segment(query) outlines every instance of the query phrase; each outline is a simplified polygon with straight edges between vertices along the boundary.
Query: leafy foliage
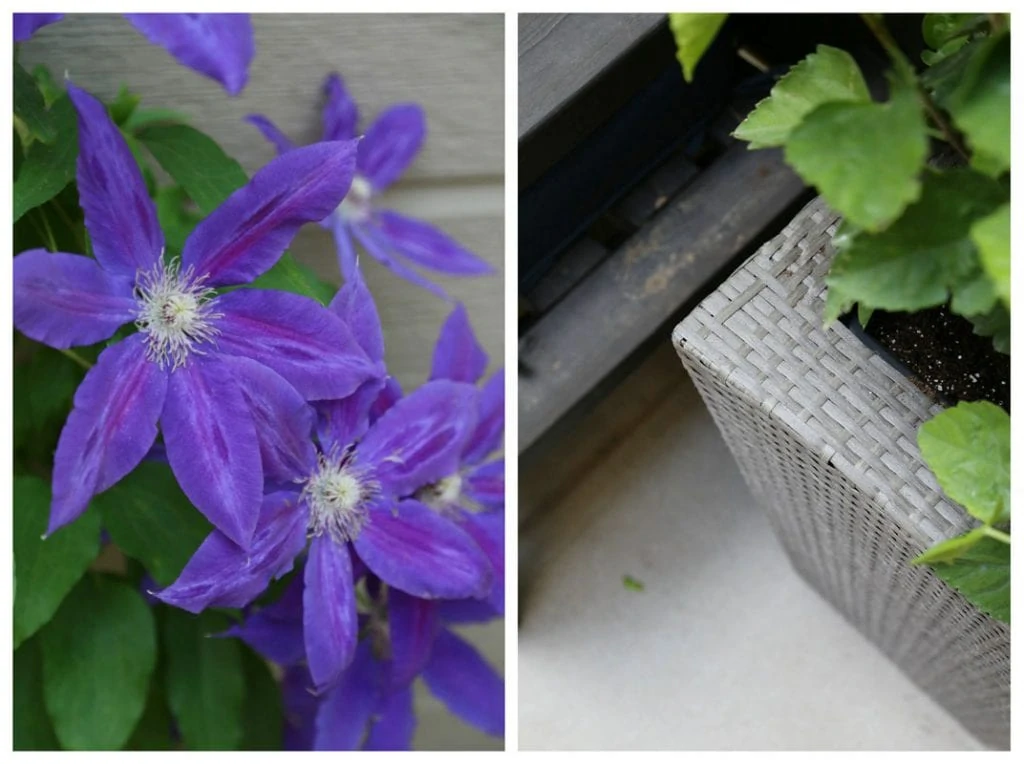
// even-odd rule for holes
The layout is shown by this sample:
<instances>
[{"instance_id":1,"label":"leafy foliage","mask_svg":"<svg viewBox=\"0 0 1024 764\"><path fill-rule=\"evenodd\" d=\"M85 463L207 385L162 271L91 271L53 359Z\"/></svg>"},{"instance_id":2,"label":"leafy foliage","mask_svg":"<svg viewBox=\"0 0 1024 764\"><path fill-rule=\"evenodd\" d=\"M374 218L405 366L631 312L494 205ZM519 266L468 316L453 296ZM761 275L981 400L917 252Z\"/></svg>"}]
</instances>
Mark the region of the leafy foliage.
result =
<instances>
[{"instance_id":1,"label":"leafy foliage","mask_svg":"<svg viewBox=\"0 0 1024 764\"><path fill-rule=\"evenodd\" d=\"M692 81L696 67L727 18L727 14L687 13L669 13L669 24L675 39L677 50L677 57L683 70L684 78L687 82Z\"/></svg>"},{"instance_id":2,"label":"leafy foliage","mask_svg":"<svg viewBox=\"0 0 1024 764\"><path fill-rule=\"evenodd\" d=\"M994 618L1006 623L1010 623L1010 545L991 538L983 538L967 550L953 562L934 564L933 569L940 578L957 590L982 611Z\"/></svg>"}]
</instances>

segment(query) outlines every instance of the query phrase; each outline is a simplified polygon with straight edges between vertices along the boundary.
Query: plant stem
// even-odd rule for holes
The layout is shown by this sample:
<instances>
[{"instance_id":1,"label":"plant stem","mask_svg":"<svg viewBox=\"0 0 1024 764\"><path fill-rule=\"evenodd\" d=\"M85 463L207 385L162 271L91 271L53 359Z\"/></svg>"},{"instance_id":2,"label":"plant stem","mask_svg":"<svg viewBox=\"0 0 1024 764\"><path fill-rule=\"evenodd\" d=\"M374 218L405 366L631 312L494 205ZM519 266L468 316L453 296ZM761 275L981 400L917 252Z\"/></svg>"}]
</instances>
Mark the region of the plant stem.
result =
<instances>
[{"instance_id":1,"label":"plant stem","mask_svg":"<svg viewBox=\"0 0 1024 764\"><path fill-rule=\"evenodd\" d=\"M93 364L83 358L74 351L69 349L60 349L61 353L73 360L88 371L93 367Z\"/></svg>"},{"instance_id":2,"label":"plant stem","mask_svg":"<svg viewBox=\"0 0 1024 764\"><path fill-rule=\"evenodd\" d=\"M994 539L1009 545L1011 541L1010 535L991 526L986 525L984 528L984 534Z\"/></svg>"},{"instance_id":3,"label":"plant stem","mask_svg":"<svg viewBox=\"0 0 1024 764\"><path fill-rule=\"evenodd\" d=\"M908 75L913 77L914 85L920 101L929 117L941 131L944 138L965 161L971 160L969 154L958 136L922 84L887 28L880 14L862 14L862 19L877 39L898 69L904 68Z\"/></svg>"},{"instance_id":4,"label":"plant stem","mask_svg":"<svg viewBox=\"0 0 1024 764\"><path fill-rule=\"evenodd\" d=\"M42 222L49 247L51 252L57 252L58 248L55 237L46 216L41 206L34 211L38 213L38 217Z\"/></svg>"}]
</instances>

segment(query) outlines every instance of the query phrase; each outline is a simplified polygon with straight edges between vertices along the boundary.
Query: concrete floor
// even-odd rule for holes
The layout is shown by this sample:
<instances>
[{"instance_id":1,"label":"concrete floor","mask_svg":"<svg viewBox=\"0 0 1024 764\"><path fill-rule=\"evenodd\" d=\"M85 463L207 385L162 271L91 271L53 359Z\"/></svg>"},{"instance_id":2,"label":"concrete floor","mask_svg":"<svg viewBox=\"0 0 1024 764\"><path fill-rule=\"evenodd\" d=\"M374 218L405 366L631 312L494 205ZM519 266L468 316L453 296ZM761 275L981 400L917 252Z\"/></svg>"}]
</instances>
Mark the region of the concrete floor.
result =
<instances>
[{"instance_id":1,"label":"concrete floor","mask_svg":"<svg viewBox=\"0 0 1024 764\"><path fill-rule=\"evenodd\" d=\"M982 746L907 678L794 573L747 490L705 407L666 342L590 416L575 424L572 439L597 455L587 469L566 477L560 491L536 465L522 467L521 505L543 495L545 506L533 510L521 533L521 620L519 638L519 741L521 749L974 750ZM603 431L638 394L651 397L650 406L614 444L601 444ZM643 592L622 585L625 574L643 582Z\"/></svg>"}]
</instances>

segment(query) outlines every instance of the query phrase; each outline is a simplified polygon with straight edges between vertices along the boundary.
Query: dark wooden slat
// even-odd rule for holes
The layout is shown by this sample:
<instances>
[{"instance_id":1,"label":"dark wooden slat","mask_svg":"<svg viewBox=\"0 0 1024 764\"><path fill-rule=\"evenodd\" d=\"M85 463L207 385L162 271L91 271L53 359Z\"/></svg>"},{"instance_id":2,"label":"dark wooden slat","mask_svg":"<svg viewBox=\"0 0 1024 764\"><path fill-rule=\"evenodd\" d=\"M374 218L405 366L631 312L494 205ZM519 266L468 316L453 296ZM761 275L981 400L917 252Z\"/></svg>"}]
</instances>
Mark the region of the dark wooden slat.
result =
<instances>
[{"instance_id":1,"label":"dark wooden slat","mask_svg":"<svg viewBox=\"0 0 1024 764\"><path fill-rule=\"evenodd\" d=\"M662 14L520 14L518 39L519 99L519 140L572 100L585 87L665 19Z\"/></svg>"},{"instance_id":2,"label":"dark wooden slat","mask_svg":"<svg viewBox=\"0 0 1024 764\"><path fill-rule=\"evenodd\" d=\"M519 452L524 451L643 344L656 330L679 313L680 309L727 263L757 240L762 231L804 192L803 183L785 165L779 151L749 151L743 146L735 146L712 164L690 186L526 332L520 342L519 415Z\"/></svg>"}]
</instances>

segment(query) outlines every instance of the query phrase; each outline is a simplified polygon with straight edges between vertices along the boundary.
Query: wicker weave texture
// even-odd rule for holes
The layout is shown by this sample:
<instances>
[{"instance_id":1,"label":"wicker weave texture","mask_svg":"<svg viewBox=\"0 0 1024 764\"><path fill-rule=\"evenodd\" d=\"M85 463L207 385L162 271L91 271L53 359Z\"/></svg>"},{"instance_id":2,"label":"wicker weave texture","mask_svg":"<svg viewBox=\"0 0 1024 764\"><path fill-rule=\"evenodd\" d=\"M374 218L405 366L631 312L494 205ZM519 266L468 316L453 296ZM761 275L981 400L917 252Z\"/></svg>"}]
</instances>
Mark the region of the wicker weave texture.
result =
<instances>
[{"instance_id":1,"label":"wicker weave texture","mask_svg":"<svg viewBox=\"0 0 1024 764\"><path fill-rule=\"evenodd\" d=\"M833 253L830 242L839 218L816 199L676 327L673 342L731 450L752 492L765 511L797 571L912 678L987 746L1009 748L1010 712L1009 628L979 612L926 568L909 564L919 552L972 526L964 510L946 499L921 458L916 442L917 426L941 409L841 324L823 328L824 276Z\"/></svg>"}]
</instances>

